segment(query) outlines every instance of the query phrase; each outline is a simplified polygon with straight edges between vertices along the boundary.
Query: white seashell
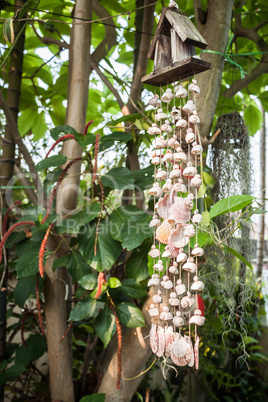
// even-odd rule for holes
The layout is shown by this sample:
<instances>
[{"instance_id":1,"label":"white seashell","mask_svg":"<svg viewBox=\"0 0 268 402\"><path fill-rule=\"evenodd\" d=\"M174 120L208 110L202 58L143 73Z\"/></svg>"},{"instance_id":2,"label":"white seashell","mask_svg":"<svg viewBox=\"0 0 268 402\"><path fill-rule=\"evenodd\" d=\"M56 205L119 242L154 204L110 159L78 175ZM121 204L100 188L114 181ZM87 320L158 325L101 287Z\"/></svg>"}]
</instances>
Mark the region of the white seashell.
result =
<instances>
[{"instance_id":1,"label":"white seashell","mask_svg":"<svg viewBox=\"0 0 268 402\"><path fill-rule=\"evenodd\" d=\"M197 144L195 145L193 145L193 147L191 151L192 154L195 155L201 155L203 151L203 147L201 145Z\"/></svg>"},{"instance_id":2,"label":"white seashell","mask_svg":"<svg viewBox=\"0 0 268 402\"><path fill-rule=\"evenodd\" d=\"M152 350L153 353L156 353L158 349L159 341L157 332L155 323L151 325L150 336L150 346Z\"/></svg>"},{"instance_id":3,"label":"white seashell","mask_svg":"<svg viewBox=\"0 0 268 402\"><path fill-rule=\"evenodd\" d=\"M196 224L200 224L202 220L202 215L197 213L195 214L194 214L192 218L192 222Z\"/></svg>"},{"instance_id":4,"label":"white seashell","mask_svg":"<svg viewBox=\"0 0 268 402\"><path fill-rule=\"evenodd\" d=\"M155 119L156 121L160 121L166 119L167 117L167 116L163 111L161 108L159 108L156 115L155 114Z\"/></svg>"},{"instance_id":5,"label":"white seashell","mask_svg":"<svg viewBox=\"0 0 268 402\"><path fill-rule=\"evenodd\" d=\"M165 137L161 136L160 137L156 139L155 143L155 147L158 149L161 149L166 147L167 143L167 141L163 138Z\"/></svg>"},{"instance_id":6,"label":"white seashell","mask_svg":"<svg viewBox=\"0 0 268 402\"><path fill-rule=\"evenodd\" d=\"M158 286L160 282L159 277L158 279L158 275L157 274L157 278L154 274L150 280L149 280L147 285L148 287L153 286Z\"/></svg>"},{"instance_id":7,"label":"white seashell","mask_svg":"<svg viewBox=\"0 0 268 402\"><path fill-rule=\"evenodd\" d=\"M160 315L159 314L159 309L154 306L154 304L151 304L150 306L150 310L149 308L148 312L151 317L156 316Z\"/></svg>"},{"instance_id":8,"label":"white seashell","mask_svg":"<svg viewBox=\"0 0 268 402\"><path fill-rule=\"evenodd\" d=\"M184 337L183 337L178 333L176 333L175 338L175 340L172 345L171 352L171 358L174 364L178 365L179 366L184 366L188 365L191 360L192 355L191 351L191 347L187 342Z\"/></svg>"},{"instance_id":9,"label":"white seashell","mask_svg":"<svg viewBox=\"0 0 268 402\"><path fill-rule=\"evenodd\" d=\"M178 297L179 296L183 295L186 291L186 287L185 284L180 284L175 287Z\"/></svg>"},{"instance_id":10,"label":"white seashell","mask_svg":"<svg viewBox=\"0 0 268 402\"><path fill-rule=\"evenodd\" d=\"M186 308L190 307L195 303L195 299L191 297L188 295L189 293L187 292L187 296L184 296L181 300L181 306L182 308ZM186 307L183 306L185 305Z\"/></svg>"},{"instance_id":11,"label":"white seashell","mask_svg":"<svg viewBox=\"0 0 268 402\"><path fill-rule=\"evenodd\" d=\"M151 221L149 225L149 227L158 227L161 223L160 218L159 220L157 215L154 215L152 220Z\"/></svg>"},{"instance_id":12,"label":"white seashell","mask_svg":"<svg viewBox=\"0 0 268 402\"><path fill-rule=\"evenodd\" d=\"M185 139L185 141L189 144L193 142L194 142L195 138L195 134L193 133L192 129L188 129L187 132ZM189 131L190 130L192 131Z\"/></svg>"},{"instance_id":13,"label":"white seashell","mask_svg":"<svg viewBox=\"0 0 268 402\"><path fill-rule=\"evenodd\" d=\"M194 166L193 167L191 162L188 162L187 165L188 166L184 169L183 174L184 177L189 178L195 176L197 173L197 171L195 167Z\"/></svg>"},{"instance_id":14,"label":"white seashell","mask_svg":"<svg viewBox=\"0 0 268 402\"><path fill-rule=\"evenodd\" d=\"M153 123L151 127L148 130L148 134L152 135L156 135L161 134L161 130L157 125L156 123Z\"/></svg>"},{"instance_id":15,"label":"white seashell","mask_svg":"<svg viewBox=\"0 0 268 402\"><path fill-rule=\"evenodd\" d=\"M181 249L177 258L177 262L180 263L182 263L186 261L187 259L187 255L188 254L184 253L183 249Z\"/></svg>"},{"instance_id":16,"label":"white seashell","mask_svg":"<svg viewBox=\"0 0 268 402\"><path fill-rule=\"evenodd\" d=\"M169 299L169 303L171 306L175 306L175 307L179 306L180 302L178 298L176 296L175 298L171 298Z\"/></svg>"},{"instance_id":17,"label":"white seashell","mask_svg":"<svg viewBox=\"0 0 268 402\"><path fill-rule=\"evenodd\" d=\"M150 195L160 197L162 194L162 190L159 183L155 182L157 183L154 183L152 188L149 191L149 193Z\"/></svg>"},{"instance_id":18,"label":"white seashell","mask_svg":"<svg viewBox=\"0 0 268 402\"><path fill-rule=\"evenodd\" d=\"M171 0L168 6L170 8L178 8L178 7L177 3L173 0Z\"/></svg>"},{"instance_id":19,"label":"white seashell","mask_svg":"<svg viewBox=\"0 0 268 402\"><path fill-rule=\"evenodd\" d=\"M158 349L156 353L158 357L162 357L164 353L165 347L165 335L164 328L160 326L158 326L157 335L158 333Z\"/></svg>"},{"instance_id":20,"label":"white seashell","mask_svg":"<svg viewBox=\"0 0 268 402\"><path fill-rule=\"evenodd\" d=\"M164 258L168 258L172 257L172 256L168 248L168 245L167 247L166 245L165 250L162 254L163 259Z\"/></svg>"},{"instance_id":21,"label":"white seashell","mask_svg":"<svg viewBox=\"0 0 268 402\"><path fill-rule=\"evenodd\" d=\"M190 289L193 290L200 291L204 289L204 283L202 281L196 280L198 281L194 281L193 284L192 284Z\"/></svg>"},{"instance_id":22,"label":"white seashell","mask_svg":"<svg viewBox=\"0 0 268 402\"><path fill-rule=\"evenodd\" d=\"M173 155L168 149L166 153L163 157L163 162L167 162L167 161L169 162L173 160Z\"/></svg>"},{"instance_id":23,"label":"white seashell","mask_svg":"<svg viewBox=\"0 0 268 402\"><path fill-rule=\"evenodd\" d=\"M197 269L195 262L194 264L194 259L191 257L190 256L187 260L187 262L182 266L182 270L183 268L184 270L193 274L196 273L196 269Z\"/></svg>"},{"instance_id":24,"label":"white seashell","mask_svg":"<svg viewBox=\"0 0 268 402\"><path fill-rule=\"evenodd\" d=\"M188 190L187 189L185 185L184 184L182 179L180 179L179 178L178 183L174 184L176 185L176 191L178 191L182 193L187 193Z\"/></svg>"},{"instance_id":25,"label":"white seashell","mask_svg":"<svg viewBox=\"0 0 268 402\"><path fill-rule=\"evenodd\" d=\"M181 116L181 111L174 106L172 109L171 113L170 114L170 115L174 121L178 120Z\"/></svg>"},{"instance_id":26,"label":"white seashell","mask_svg":"<svg viewBox=\"0 0 268 402\"><path fill-rule=\"evenodd\" d=\"M200 89L198 85L194 85L193 92L198 93L200 93Z\"/></svg>"},{"instance_id":27,"label":"white seashell","mask_svg":"<svg viewBox=\"0 0 268 402\"><path fill-rule=\"evenodd\" d=\"M160 162L160 157L156 156L154 156L151 161L152 164L154 165L158 165Z\"/></svg>"},{"instance_id":28,"label":"white seashell","mask_svg":"<svg viewBox=\"0 0 268 402\"><path fill-rule=\"evenodd\" d=\"M172 148L176 150L176 149L180 147L180 145L178 141L176 140Z\"/></svg>"},{"instance_id":29,"label":"white seashell","mask_svg":"<svg viewBox=\"0 0 268 402\"><path fill-rule=\"evenodd\" d=\"M190 345L191 349L191 354L192 354L190 362L188 364L189 367L193 367L195 362L194 353L193 345L191 340L189 336L185 335L185 338L188 344Z\"/></svg>"},{"instance_id":30,"label":"white seashell","mask_svg":"<svg viewBox=\"0 0 268 402\"><path fill-rule=\"evenodd\" d=\"M173 147L176 140L173 136L172 138L169 139L167 143L168 147L174 148Z\"/></svg>"},{"instance_id":31,"label":"white seashell","mask_svg":"<svg viewBox=\"0 0 268 402\"><path fill-rule=\"evenodd\" d=\"M176 126L180 128L187 127L188 124L186 120L181 118L177 121Z\"/></svg>"},{"instance_id":32,"label":"white seashell","mask_svg":"<svg viewBox=\"0 0 268 402\"><path fill-rule=\"evenodd\" d=\"M192 255L196 257L200 257L204 255L204 250L196 244L194 247L194 248L191 253Z\"/></svg>"},{"instance_id":33,"label":"white seashell","mask_svg":"<svg viewBox=\"0 0 268 402\"><path fill-rule=\"evenodd\" d=\"M157 209L158 215L164 219L168 219L168 218L170 215L170 211L173 201L173 200L170 195L171 194L166 194L164 198L159 201L158 202L155 207Z\"/></svg>"},{"instance_id":34,"label":"white seashell","mask_svg":"<svg viewBox=\"0 0 268 402\"><path fill-rule=\"evenodd\" d=\"M171 126L170 125L168 120L165 121L165 122L161 127L162 132L172 132L173 130Z\"/></svg>"},{"instance_id":35,"label":"white seashell","mask_svg":"<svg viewBox=\"0 0 268 402\"><path fill-rule=\"evenodd\" d=\"M157 304L161 304L163 301L163 299L160 295L156 294L158 295L154 295L152 299L153 301L153 303Z\"/></svg>"},{"instance_id":36,"label":"white seashell","mask_svg":"<svg viewBox=\"0 0 268 402\"><path fill-rule=\"evenodd\" d=\"M172 188L172 183L171 179L167 179L167 180L163 187L162 186L162 191L165 192L169 192Z\"/></svg>"},{"instance_id":37,"label":"white seashell","mask_svg":"<svg viewBox=\"0 0 268 402\"><path fill-rule=\"evenodd\" d=\"M169 281L164 282L163 286L165 290L166 289L172 289L173 288L173 284L171 280L167 280Z\"/></svg>"},{"instance_id":38,"label":"white seashell","mask_svg":"<svg viewBox=\"0 0 268 402\"><path fill-rule=\"evenodd\" d=\"M197 114L194 114L189 117L189 122L193 124L201 122L200 121L200 120Z\"/></svg>"},{"instance_id":39,"label":"white seashell","mask_svg":"<svg viewBox=\"0 0 268 402\"><path fill-rule=\"evenodd\" d=\"M174 161L177 162L185 162L187 161L187 157L185 153L184 153L179 147L173 155Z\"/></svg>"},{"instance_id":40,"label":"white seashell","mask_svg":"<svg viewBox=\"0 0 268 402\"><path fill-rule=\"evenodd\" d=\"M159 99L159 97L157 94L155 95L149 100L149 104L156 108L161 106L161 103Z\"/></svg>"},{"instance_id":41,"label":"white seashell","mask_svg":"<svg viewBox=\"0 0 268 402\"><path fill-rule=\"evenodd\" d=\"M153 266L153 269L159 272L163 272L164 270L163 262L161 260L157 260L159 261Z\"/></svg>"},{"instance_id":42,"label":"white seashell","mask_svg":"<svg viewBox=\"0 0 268 402\"><path fill-rule=\"evenodd\" d=\"M189 225L185 225L184 230L184 235L187 237L191 237L195 236L195 232L196 234L194 226L191 224L187 224Z\"/></svg>"},{"instance_id":43,"label":"white seashell","mask_svg":"<svg viewBox=\"0 0 268 402\"><path fill-rule=\"evenodd\" d=\"M168 173L160 168L159 168L155 177L157 178L155 179L161 180L165 180L167 177Z\"/></svg>"},{"instance_id":44,"label":"white seashell","mask_svg":"<svg viewBox=\"0 0 268 402\"><path fill-rule=\"evenodd\" d=\"M189 240L189 238L184 235L183 225L178 225L178 226L175 231L171 234L170 239L170 241L173 246L174 247L179 249L186 246L188 244Z\"/></svg>"},{"instance_id":45,"label":"white seashell","mask_svg":"<svg viewBox=\"0 0 268 402\"><path fill-rule=\"evenodd\" d=\"M182 327L184 324L184 320L181 316L177 316L173 318L173 325L176 327Z\"/></svg>"},{"instance_id":46,"label":"white seashell","mask_svg":"<svg viewBox=\"0 0 268 402\"><path fill-rule=\"evenodd\" d=\"M169 267L169 272L174 275L177 274L178 274L178 269L174 266L173 265Z\"/></svg>"},{"instance_id":47,"label":"white seashell","mask_svg":"<svg viewBox=\"0 0 268 402\"><path fill-rule=\"evenodd\" d=\"M199 335L196 339L194 347L194 351L195 365L196 370L198 370L199 366Z\"/></svg>"},{"instance_id":48,"label":"white seashell","mask_svg":"<svg viewBox=\"0 0 268 402\"><path fill-rule=\"evenodd\" d=\"M153 245L151 248L150 252L147 254L152 258L156 258L160 256L160 252L159 249L155 249L157 248Z\"/></svg>"},{"instance_id":49,"label":"white seashell","mask_svg":"<svg viewBox=\"0 0 268 402\"><path fill-rule=\"evenodd\" d=\"M198 315L194 315L190 318L189 323L191 324L195 324L199 326L200 326L204 325L205 321L205 317Z\"/></svg>"},{"instance_id":50,"label":"white seashell","mask_svg":"<svg viewBox=\"0 0 268 402\"><path fill-rule=\"evenodd\" d=\"M174 93L173 95L172 90L171 88L167 88L164 94L162 95L161 100L166 103L169 103L174 97Z\"/></svg>"},{"instance_id":51,"label":"white seashell","mask_svg":"<svg viewBox=\"0 0 268 402\"><path fill-rule=\"evenodd\" d=\"M192 100L188 100L187 102L182 108L183 111L191 113L195 110L196 110L196 106L194 104Z\"/></svg>"},{"instance_id":52,"label":"white seashell","mask_svg":"<svg viewBox=\"0 0 268 402\"><path fill-rule=\"evenodd\" d=\"M198 174L194 176L191 180L190 185L193 187L200 187L202 183L202 180L200 175Z\"/></svg>"},{"instance_id":53,"label":"white seashell","mask_svg":"<svg viewBox=\"0 0 268 402\"><path fill-rule=\"evenodd\" d=\"M175 95L178 98L186 98L188 95L188 91L182 86L184 85L179 85L179 87Z\"/></svg>"}]
</instances>

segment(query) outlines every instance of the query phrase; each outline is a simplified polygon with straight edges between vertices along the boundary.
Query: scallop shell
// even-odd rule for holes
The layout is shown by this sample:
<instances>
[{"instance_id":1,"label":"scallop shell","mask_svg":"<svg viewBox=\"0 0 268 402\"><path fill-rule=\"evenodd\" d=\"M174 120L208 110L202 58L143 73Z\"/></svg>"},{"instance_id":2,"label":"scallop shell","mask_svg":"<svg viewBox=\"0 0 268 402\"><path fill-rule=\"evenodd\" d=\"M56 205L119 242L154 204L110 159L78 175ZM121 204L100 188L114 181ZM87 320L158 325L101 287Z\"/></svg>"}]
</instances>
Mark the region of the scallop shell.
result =
<instances>
[{"instance_id":1,"label":"scallop shell","mask_svg":"<svg viewBox=\"0 0 268 402\"><path fill-rule=\"evenodd\" d=\"M171 234L170 239L171 244L176 248L180 248L184 247L188 244L189 240L189 238L184 236L184 225L178 225L178 226L175 231ZM171 253L173 252L170 249Z\"/></svg>"},{"instance_id":2,"label":"scallop shell","mask_svg":"<svg viewBox=\"0 0 268 402\"><path fill-rule=\"evenodd\" d=\"M198 315L194 315L190 318L189 323L191 324L195 324L199 326L200 326L204 325L205 321L205 317Z\"/></svg>"},{"instance_id":3,"label":"scallop shell","mask_svg":"<svg viewBox=\"0 0 268 402\"><path fill-rule=\"evenodd\" d=\"M164 198L157 203L157 211L159 216L164 219L168 219L171 214L170 211L171 207L173 203L173 199L170 194L166 194Z\"/></svg>"},{"instance_id":4,"label":"scallop shell","mask_svg":"<svg viewBox=\"0 0 268 402\"><path fill-rule=\"evenodd\" d=\"M153 353L156 353L158 349L159 342L158 335L156 329L156 325L152 323L150 333L149 339L150 337L150 346L152 350Z\"/></svg>"},{"instance_id":5,"label":"scallop shell","mask_svg":"<svg viewBox=\"0 0 268 402\"><path fill-rule=\"evenodd\" d=\"M186 288L185 284L179 284L181 285L177 285L176 288L175 288L178 295L179 296L183 295L186 291Z\"/></svg>"},{"instance_id":6,"label":"scallop shell","mask_svg":"<svg viewBox=\"0 0 268 402\"><path fill-rule=\"evenodd\" d=\"M171 239L169 236L168 242L167 244L170 252L175 259L178 256L180 248L175 247L171 242L170 238Z\"/></svg>"},{"instance_id":7,"label":"scallop shell","mask_svg":"<svg viewBox=\"0 0 268 402\"><path fill-rule=\"evenodd\" d=\"M174 364L178 366L184 366L188 365L191 360L192 355L191 352L191 347L184 337L183 337L178 333L177 332L175 336L175 340L172 344L171 351L171 358Z\"/></svg>"},{"instance_id":8,"label":"scallop shell","mask_svg":"<svg viewBox=\"0 0 268 402\"><path fill-rule=\"evenodd\" d=\"M175 340L175 334L173 330L172 326L167 326L169 327L165 327L165 355L166 357L170 357L172 345Z\"/></svg>"},{"instance_id":9,"label":"scallop shell","mask_svg":"<svg viewBox=\"0 0 268 402\"><path fill-rule=\"evenodd\" d=\"M170 224L169 224L167 219L164 219L163 223L157 228L156 233L156 239L160 241L162 243L167 245L168 239L171 233L171 229Z\"/></svg>"},{"instance_id":10,"label":"scallop shell","mask_svg":"<svg viewBox=\"0 0 268 402\"><path fill-rule=\"evenodd\" d=\"M190 345L191 349L191 359L189 363L188 364L189 367L193 367L195 362L194 353L193 345L191 340L190 337L185 335L186 342Z\"/></svg>"},{"instance_id":11,"label":"scallop shell","mask_svg":"<svg viewBox=\"0 0 268 402\"><path fill-rule=\"evenodd\" d=\"M175 197L175 201L173 205L171 207L171 214L173 217L176 223L180 223L183 224L187 223L190 219L190 211L186 207L185 199L184 199L181 197ZM185 246L180 246L182 247L184 247ZM178 247L180 247L179 246L175 246Z\"/></svg>"},{"instance_id":12,"label":"scallop shell","mask_svg":"<svg viewBox=\"0 0 268 402\"><path fill-rule=\"evenodd\" d=\"M163 327L159 326L157 331L158 335L158 349L156 353L158 357L162 357L164 353L165 349L165 332Z\"/></svg>"},{"instance_id":13,"label":"scallop shell","mask_svg":"<svg viewBox=\"0 0 268 402\"><path fill-rule=\"evenodd\" d=\"M149 253L147 254L152 258L156 258L160 256L160 252L159 249L156 249L155 246L152 246L152 247Z\"/></svg>"},{"instance_id":14,"label":"scallop shell","mask_svg":"<svg viewBox=\"0 0 268 402\"><path fill-rule=\"evenodd\" d=\"M194 347L194 351L195 365L196 370L200 369L199 368L199 335L196 339Z\"/></svg>"}]
</instances>

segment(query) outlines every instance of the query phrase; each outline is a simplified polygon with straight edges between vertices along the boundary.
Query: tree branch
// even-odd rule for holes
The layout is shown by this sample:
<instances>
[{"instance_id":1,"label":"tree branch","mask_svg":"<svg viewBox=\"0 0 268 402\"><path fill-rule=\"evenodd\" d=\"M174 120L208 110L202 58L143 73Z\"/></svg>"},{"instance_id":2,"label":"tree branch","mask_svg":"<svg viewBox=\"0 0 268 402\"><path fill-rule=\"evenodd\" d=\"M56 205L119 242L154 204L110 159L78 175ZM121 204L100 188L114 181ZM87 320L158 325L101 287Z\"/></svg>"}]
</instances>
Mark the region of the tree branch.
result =
<instances>
[{"instance_id":1,"label":"tree branch","mask_svg":"<svg viewBox=\"0 0 268 402\"><path fill-rule=\"evenodd\" d=\"M263 27L268 24L268 23L267 19L266 21L263 21L260 23L254 28L253 28L255 32L256 32Z\"/></svg>"},{"instance_id":2,"label":"tree branch","mask_svg":"<svg viewBox=\"0 0 268 402\"><path fill-rule=\"evenodd\" d=\"M38 174L35 169L35 165L29 152L27 148L23 142L20 134L17 127L10 110L7 104L3 95L2 91L0 91L0 105L2 108L6 117L7 124L10 128L15 143L18 145L19 149L23 156L25 161L28 165L33 182L38 192L43 188L39 177Z\"/></svg>"},{"instance_id":3,"label":"tree branch","mask_svg":"<svg viewBox=\"0 0 268 402\"><path fill-rule=\"evenodd\" d=\"M103 57L107 56L108 53L111 48L116 45L117 41L117 38L115 26L113 19L111 19L109 23L109 25L105 25L105 37L102 42L101 42L93 53L91 57L93 66L94 65L99 65L99 63ZM110 15L107 11L97 0L93 0L93 11L101 18L110 17ZM94 68L92 66L92 64L90 68Z\"/></svg>"},{"instance_id":4,"label":"tree branch","mask_svg":"<svg viewBox=\"0 0 268 402\"><path fill-rule=\"evenodd\" d=\"M49 36L41 37L38 33L34 26L34 23L31 24L34 32L38 39L43 43L47 45L52 44L54 44L59 47L60 50L67 49L71 48L70 47L65 41L63 42L55 38L53 38Z\"/></svg>"},{"instance_id":5,"label":"tree branch","mask_svg":"<svg viewBox=\"0 0 268 402\"><path fill-rule=\"evenodd\" d=\"M119 105L120 109L122 109L124 105L124 103L121 98L118 91L116 89L111 83L107 77L103 74L97 65L92 65L93 68L96 72L105 85L108 87L115 97Z\"/></svg>"},{"instance_id":6,"label":"tree branch","mask_svg":"<svg viewBox=\"0 0 268 402\"><path fill-rule=\"evenodd\" d=\"M145 75L148 61L147 56L150 44L152 37L151 35L153 31L154 21L154 15L155 5L148 6L155 2L152 0L145 0L145 4L146 8L144 8L144 14L142 31L143 33L141 37L140 47L137 65L132 83L130 97L128 101L127 106L130 112L134 114L135 110L130 99L131 97L135 104L138 101L142 87L141 78Z\"/></svg>"}]
</instances>

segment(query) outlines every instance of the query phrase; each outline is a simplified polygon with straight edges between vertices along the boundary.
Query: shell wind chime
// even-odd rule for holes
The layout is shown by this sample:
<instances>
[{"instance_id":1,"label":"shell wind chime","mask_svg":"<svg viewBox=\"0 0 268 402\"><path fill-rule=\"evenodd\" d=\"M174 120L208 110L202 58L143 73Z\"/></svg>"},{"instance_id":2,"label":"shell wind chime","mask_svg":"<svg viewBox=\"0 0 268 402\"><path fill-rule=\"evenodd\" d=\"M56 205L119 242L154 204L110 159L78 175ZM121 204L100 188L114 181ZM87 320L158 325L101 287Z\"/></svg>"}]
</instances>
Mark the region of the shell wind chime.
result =
<instances>
[{"instance_id":1,"label":"shell wind chime","mask_svg":"<svg viewBox=\"0 0 268 402\"><path fill-rule=\"evenodd\" d=\"M149 193L154 199L154 212L150 225L154 230L154 243L149 253L154 262L152 276L148 283L153 292L152 303L149 310L151 318L150 343L152 351L159 357L170 358L175 365L199 368L199 346L198 327L205 323L203 300L199 294L204 288L204 284L198 277L198 261L205 253L198 243L198 228L202 218L197 208L197 195L202 179L197 170L203 150L198 130L199 118L195 103L200 90L196 79L192 79L187 88L181 81L211 68L210 64L195 56L195 45L205 49L207 44L190 20L179 10L173 0L168 6L164 8L149 51L149 58L154 59L154 72L142 78L144 83L160 87L160 96L156 94L148 101L155 109L155 121L147 132L154 137L154 150L151 161L155 168L154 183ZM194 247L190 247L190 238L194 239ZM166 246L161 253L161 244Z\"/></svg>"}]
</instances>

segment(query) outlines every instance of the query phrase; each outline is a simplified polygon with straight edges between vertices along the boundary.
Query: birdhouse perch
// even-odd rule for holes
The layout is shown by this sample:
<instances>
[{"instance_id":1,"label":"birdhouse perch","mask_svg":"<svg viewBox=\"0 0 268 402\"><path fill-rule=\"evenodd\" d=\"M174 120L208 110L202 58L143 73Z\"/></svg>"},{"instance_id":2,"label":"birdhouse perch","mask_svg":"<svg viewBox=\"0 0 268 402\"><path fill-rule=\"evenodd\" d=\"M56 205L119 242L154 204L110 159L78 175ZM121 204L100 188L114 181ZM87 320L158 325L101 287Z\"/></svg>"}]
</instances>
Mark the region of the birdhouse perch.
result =
<instances>
[{"instance_id":1,"label":"birdhouse perch","mask_svg":"<svg viewBox=\"0 0 268 402\"><path fill-rule=\"evenodd\" d=\"M188 78L194 75L205 71L211 68L211 64L201 59L195 55L195 46L205 50L207 43L187 16L185 16L177 7L164 7L153 39L148 54L148 58L154 60L154 68L152 73L143 77L142 82L148 84L156 86L167 85L174 82Z\"/></svg>"}]
</instances>

